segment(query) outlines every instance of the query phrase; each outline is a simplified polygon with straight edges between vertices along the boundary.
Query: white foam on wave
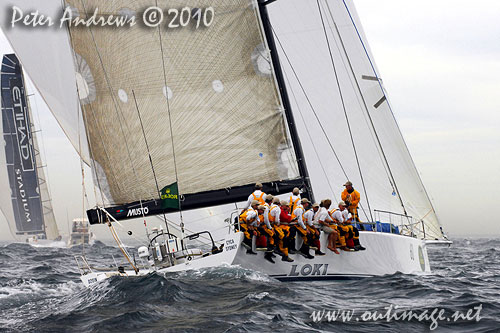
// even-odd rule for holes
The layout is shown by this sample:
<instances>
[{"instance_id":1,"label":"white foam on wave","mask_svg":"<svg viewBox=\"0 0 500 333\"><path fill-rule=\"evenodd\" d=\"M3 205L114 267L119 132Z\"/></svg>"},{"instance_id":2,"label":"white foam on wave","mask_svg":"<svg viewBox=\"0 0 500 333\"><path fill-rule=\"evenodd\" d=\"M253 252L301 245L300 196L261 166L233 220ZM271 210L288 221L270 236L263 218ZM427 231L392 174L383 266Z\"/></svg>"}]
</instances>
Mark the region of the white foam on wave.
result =
<instances>
[{"instance_id":1,"label":"white foam on wave","mask_svg":"<svg viewBox=\"0 0 500 333\"><path fill-rule=\"evenodd\" d=\"M46 247L55 248L67 248L67 246L66 242L62 241L53 241L49 242L35 243L30 243L28 244L36 248L48 248Z\"/></svg>"},{"instance_id":2,"label":"white foam on wave","mask_svg":"<svg viewBox=\"0 0 500 333\"><path fill-rule=\"evenodd\" d=\"M249 294L244 298L250 299L261 300L267 296L269 296L269 292L261 292L259 293L253 293Z\"/></svg>"},{"instance_id":3,"label":"white foam on wave","mask_svg":"<svg viewBox=\"0 0 500 333\"><path fill-rule=\"evenodd\" d=\"M29 280L25 280L18 284L8 283L4 286L0 286L0 298L7 298L16 296L29 295L31 297L34 295L40 295L44 297L51 297L56 296L58 297L71 294L78 290L82 289L81 284L74 281L69 281L64 283L58 284L53 288L48 288L47 285L44 285L34 280L30 279Z\"/></svg>"},{"instance_id":4,"label":"white foam on wave","mask_svg":"<svg viewBox=\"0 0 500 333\"><path fill-rule=\"evenodd\" d=\"M221 264L221 265L214 267L203 268L169 273L164 273L159 275L165 278L170 278L174 273L179 278L183 277L192 278L203 278L207 276L211 276L218 275L221 279L228 278L234 279L243 278L251 281L268 282L273 280L267 275L263 273L249 269L241 267L240 265L230 265L226 263Z\"/></svg>"}]
</instances>

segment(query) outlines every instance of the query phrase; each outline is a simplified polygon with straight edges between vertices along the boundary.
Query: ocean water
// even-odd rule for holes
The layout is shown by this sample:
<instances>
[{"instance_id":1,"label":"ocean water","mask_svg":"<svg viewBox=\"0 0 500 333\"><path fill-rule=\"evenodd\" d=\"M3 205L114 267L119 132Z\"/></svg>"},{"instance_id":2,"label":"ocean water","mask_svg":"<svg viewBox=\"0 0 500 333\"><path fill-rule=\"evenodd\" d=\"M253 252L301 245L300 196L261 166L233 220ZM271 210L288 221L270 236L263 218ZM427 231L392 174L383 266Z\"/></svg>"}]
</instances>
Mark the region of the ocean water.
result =
<instances>
[{"instance_id":1,"label":"ocean water","mask_svg":"<svg viewBox=\"0 0 500 333\"><path fill-rule=\"evenodd\" d=\"M474 239L455 239L454 246L428 249L433 271L431 275L405 275L401 274L357 280L318 282L280 282L262 274L237 267L223 267L179 273L166 276L154 275L132 279L113 278L88 289L81 284L73 256L81 254L82 248L56 248L34 247L27 244L12 244L0 246L0 331L73 332L183 332L286 332L352 332L427 332L432 330L438 332L500 332L500 240ZM92 264L113 264L111 254L120 259L119 249L98 243L84 250ZM403 316L411 310L414 315L411 320Z\"/></svg>"}]
</instances>

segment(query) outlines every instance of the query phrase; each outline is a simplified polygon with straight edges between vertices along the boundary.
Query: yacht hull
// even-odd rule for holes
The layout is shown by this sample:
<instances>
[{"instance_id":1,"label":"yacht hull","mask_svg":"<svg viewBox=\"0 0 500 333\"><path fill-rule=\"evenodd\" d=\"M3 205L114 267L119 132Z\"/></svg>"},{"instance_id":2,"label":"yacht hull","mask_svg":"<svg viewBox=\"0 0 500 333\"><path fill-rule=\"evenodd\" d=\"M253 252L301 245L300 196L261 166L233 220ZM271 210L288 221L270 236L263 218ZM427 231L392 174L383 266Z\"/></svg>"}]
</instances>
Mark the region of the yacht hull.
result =
<instances>
[{"instance_id":1,"label":"yacht hull","mask_svg":"<svg viewBox=\"0 0 500 333\"><path fill-rule=\"evenodd\" d=\"M264 259L264 252L259 252L255 255L246 254L246 249L241 247L234 263L243 267L262 272L281 281L308 280L327 280L359 278L392 274L399 272L409 274L414 273L431 272L425 244L422 240L394 234L365 231L361 231L360 236L360 242L367 249L363 251L349 252L339 250L340 254L336 254L326 248L326 235L321 234L321 251L326 254L322 256L317 255L312 259L308 259L299 253L289 256L295 261L291 262L283 262L279 256L274 257L274 264ZM310 250L310 254L314 256L314 251Z\"/></svg>"},{"instance_id":2,"label":"yacht hull","mask_svg":"<svg viewBox=\"0 0 500 333\"><path fill-rule=\"evenodd\" d=\"M213 267L224 265L236 265L249 269L261 272L281 281L353 279L391 274L398 272L407 274L418 273L430 273L430 266L424 241L409 237L385 233L362 231L360 235L360 241L367 250L352 252L340 251L339 256L326 248L326 234L321 236L322 251L326 254L322 256L317 255L312 259L307 259L299 253L289 255L295 261L291 262L282 261L280 256L276 255L274 264L266 260L263 251L256 251L257 255L246 254L247 250L242 244L243 237L242 233L231 234L225 239L223 252L197 259L184 261L173 266L157 269L150 268L141 270L137 273L132 270L127 270L123 272L113 271L92 271L81 276L82 281L87 288L92 284L102 281L112 276L133 277L142 276L154 273L160 274ZM314 250L309 252L314 256Z\"/></svg>"}]
</instances>

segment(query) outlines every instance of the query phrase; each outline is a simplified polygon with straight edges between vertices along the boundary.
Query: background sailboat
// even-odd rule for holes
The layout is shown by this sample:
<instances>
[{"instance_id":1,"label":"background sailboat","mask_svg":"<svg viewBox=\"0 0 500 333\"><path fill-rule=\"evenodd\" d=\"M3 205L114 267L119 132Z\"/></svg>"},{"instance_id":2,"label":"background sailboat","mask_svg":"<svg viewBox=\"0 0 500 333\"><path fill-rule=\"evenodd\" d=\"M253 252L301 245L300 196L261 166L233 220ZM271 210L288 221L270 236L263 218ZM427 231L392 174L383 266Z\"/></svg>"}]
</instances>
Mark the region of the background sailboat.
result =
<instances>
[{"instance_id":1,"label":"background sailboat","mask_svg":"<svg viewBox=\"0 0 500 333\"><path fill-rule=\"evenodd\" d=\"M18 240L37 244L61 240L54 214L41 159L37 138L34 130L31 112L24 83L22 68L17 58L13 53L3 56L1 78L2 88L1 97L2 115L1 120L4 148L0 149L0 181L3 189L0 202L0 208L10 227L12 235Z\"/></svg>"}]
</instances>

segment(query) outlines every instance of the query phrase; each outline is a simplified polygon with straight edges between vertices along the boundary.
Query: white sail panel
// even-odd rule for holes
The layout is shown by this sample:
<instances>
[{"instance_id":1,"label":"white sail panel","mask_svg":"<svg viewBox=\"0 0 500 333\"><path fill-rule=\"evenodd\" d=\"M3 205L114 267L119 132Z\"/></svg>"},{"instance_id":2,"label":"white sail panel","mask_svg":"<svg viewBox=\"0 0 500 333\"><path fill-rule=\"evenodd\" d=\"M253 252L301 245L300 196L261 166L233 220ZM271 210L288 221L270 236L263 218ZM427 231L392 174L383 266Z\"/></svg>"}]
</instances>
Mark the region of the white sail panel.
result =
<instances>
[{"instance_id":1,"label":"white sail panel","mask_svg":"<svg viewBox=\"0 0 500 333\"><path fill-rule=\"evenodd\" d=\"M59 0L17 0L13 2L3 3L0 7L0 22L2 30L6 36L28 75L34 84L70 141L85 162L89 164L85 133L79 109L72 50L71 49L67 32L64 28L60 29L58 20L61 16L64 6L64 2ZM54 21L54 27L25 27L22 22L17 22L15 26L11 27L13 4L21 9L25 15L36 10L41 14L51 17Z\"/></svg>"},{"instance_id":2,"label":"white sail panel","mask_svg":"<svg viewBox=\"0 0 500 333\"><path fill-rule=\"evenodd\" d=\"M285 125L283 111L270 66L265 40L260 29L257 7L254 2L246 0L198 1L158 1L157 6L163 9L189 7L204 10L209 7L214 9L213 22L210 26L197 29L193 25L173 29L167 28L165 22L160 29L145 27L140 24L127 28L69 28L78 71L89 87L93 86L96 92L81 99L97 183L109 197L110 203L120 204L141 200L158 198L155 176L160 189L178 180L179 191L183 194L195 193L249 184L299 178L297 164ZM116 15L125 9L130 13L138 13L156 3L149 1L67 1L84 18L93 14L94 8L98 7L101 13Z\"/></svg>"},{"instance_id":3,"label":"white sail panel","mask_svg":"<svg viewBox=\"0 0 500 333\"><path fill-rule=\"evenodd\" d=\"M305 119L316 119L309 105L309 100L327 133L328 143L316 121L309 121L298 127L302 138L307 138L306 128L313 136L313 143L320 154L321 163L326 167L328 181L332 186L328 187L319 163L310 163L317 159L311 143L304 142L304 150L316 192L322 197L334 197L338 202L344 181L349 179L362 194L360 215L364 221L388 216L381 213L375 214L375 210L404 214L403 204L408 215L413 217L414 222L425 221L425 228L421 222L412 227L419 236L429 238L442 238L439 224L431 203L426 193L385 96L375 65L354 8L352 1L332 0L320 2L335 67L334 71L317 3L293 0L285 2L277 2L269 7L273 26L284 49L280 51L281 60L288 57L307 95L308 101L297 81L291 67L286 60L282 60L292 97L292 107L295 103L294 114L301 112ZM334 156L330 143L338 158ZM352 133L352 140L349 131L349 126Z\"/></svg>"}]
</instances>

